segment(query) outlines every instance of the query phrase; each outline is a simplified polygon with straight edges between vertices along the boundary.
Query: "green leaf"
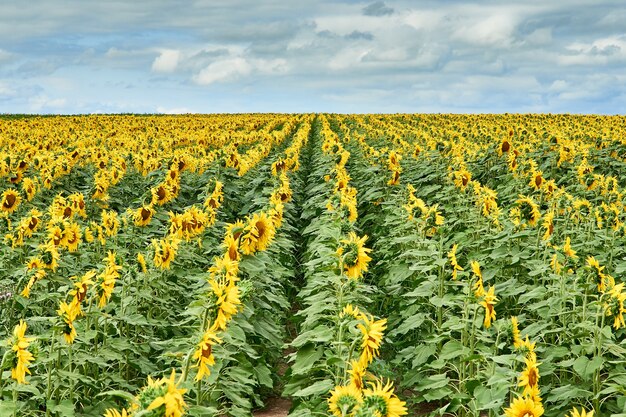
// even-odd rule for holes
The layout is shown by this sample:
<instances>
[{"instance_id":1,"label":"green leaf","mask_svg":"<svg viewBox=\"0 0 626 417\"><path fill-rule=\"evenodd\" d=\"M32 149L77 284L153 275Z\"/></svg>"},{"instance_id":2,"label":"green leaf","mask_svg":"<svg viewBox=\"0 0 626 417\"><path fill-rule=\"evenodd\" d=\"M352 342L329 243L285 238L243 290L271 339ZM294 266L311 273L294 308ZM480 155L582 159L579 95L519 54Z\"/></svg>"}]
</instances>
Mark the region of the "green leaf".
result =
<instances>
[{"instance_id":1,"label":"green leaf","mask_svg":"<svg viewBox=\"0 0 626 417\"><path fill-rule=\"evenodd\" d=\"M418 327L425 321L426 315L422 313L418 313L404 320L401 325L400 325L395 329L389 333L389 336L403 335L412 330Z\"/></svg>"},{"instance_id":2,"label":"green leaf","mask_svg":"<svg viewBox=\"0 0 626 417\"><path fill-rule=\"evenodd\" d=\"M292 366L292 371L293 375L304 374L309 371L318 360L322 357L323 353L323 347L317 347L313 344L308 344L298 350L295 361Z\"/></svg>"},{"instance_id":3,"label":"green leaf","mask_svg":"<svg viewBox=\"0 0 626 417\"><path fill-rule=\"evenodd\" d=\"M120 390L110 390L108 391L102 392L96 395L96 397L108 396L111 397L117 397L125 399L129 401L133 401L134 397L135 396L127 392Z\"/></svg>"},{"instance_id":4,"label":"green leaf","mask_svg":"<svg viewBox=\"0 0 626 417\"><path fill-rule=\"evenodd\" d=\"M334 385L332 381L328 379L318 381L307 387L296 392L291 396L298 397L307 397L317 395L324 395L328 393L332 389Z\"/></svg>"},{"instance_id":5,"label":"green leaf","mask_svg":"<svg viewBox=\"0 0 626 417\"><path fill-rule=\"evenodd\" d=\"M573 368L578 375L585 380L589 380L593 375L596 371L600 369L603 363L602 357L594 357L591 361L585 356L581 356L574 361Z\"/></svg>"},{"instance_id":6,"label":"green leaf","mask_svg":"<svg viewBox=\"0 0 626 417\"><path fill-rule=\"evenodd\" d=\"M553 388L547 396L547 400L550 402L556 402L561 401L568 402L575 398L586 398L590 396L591 392L575 387L570 384L564 386Z\"/></svg>"},{"instance_id":7,"label":"green leaf","mask_svg":"<svg viewBox=\"0 0 626 417\"><path fill-rule=\"evenodd\" d=\"M412 367L414 368L418 367L426 362L436 351L436 345L432 344L427 345L421 345L417 346L415 350L415 354L412 363Z\"/></svg>"},{"instance_id":8,"label":"green leaf","mask_svg":"<svg viewBox=\"0 0 626 417\"><path fill-rule=\"evenodd\" d=\"M459 342L455 340L450 340L443 346L439 355L439 359L443 360L447 360L455 358L459 356L465 355L470 350L465 347Z\"/></svg>"}]
</instances>

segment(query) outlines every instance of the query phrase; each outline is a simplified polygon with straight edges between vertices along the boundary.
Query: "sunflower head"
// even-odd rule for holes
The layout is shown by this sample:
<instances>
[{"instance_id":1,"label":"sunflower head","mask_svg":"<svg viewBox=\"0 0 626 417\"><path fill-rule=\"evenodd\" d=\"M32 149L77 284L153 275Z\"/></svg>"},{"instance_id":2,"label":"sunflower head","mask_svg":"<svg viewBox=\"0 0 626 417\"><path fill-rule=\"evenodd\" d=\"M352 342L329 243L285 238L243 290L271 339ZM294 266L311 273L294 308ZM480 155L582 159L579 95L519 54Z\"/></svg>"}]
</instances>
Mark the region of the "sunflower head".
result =
<instances>
[{"instance_id":1,"label":"sunflower head","mask_svg":"<svg viewBox=\"0 0 626 417\"><path fill-rule=\"evenodd\" d=\"M393 389L393 385L390 381L385 384L381 381L376 382L378 383L371 384L370 388L363 391L364 398L363 399L362 408L372 410L374 415L378 415L382 417L399 417L407 414L407 409L405 406L405 402L400 400L394 393Z\"/></svg>"},{"instance_id":2,"label":"sunflower head","mask_svg":"<svg viewBox=\"0 0 626 417\"><path fill-rule=\"evenodd\" d=\"M1 211L9 214L14 212L18 208L21 201L20 194L16 190L12 189L6 189L2 194L2 198L0 202L0 209Z\"/></svg>"},{"instance_id":3,"label":"sunflower head","mask_svg":"<svg viewBox=\"0 0 626 417\"><path fill-rule=\"evenodd\" d=\"M337 254L341 259L346 276L351 279L359 279L368 269L368 264L371 259L368 254L372 250L364 247L367 235L360 238L353 232L349 232L347 239L341 240L341 245L337 250Z\"/></svg>"},{"instance_id":4,"label":"sunflower head","mask_svg":"<svg viewBox=\"0 0 626 417\"><path fill-rule=\"evenodd\" d=\"M509 408L505 409L504 412L506 417L539 417L543 415L544 411L543 407L540 402L537 402L533 399L529 397L518 397L512 401Z\"/></svg>"},{"instance_id":5,"label":"sunflower head","mask_svg":"<svg viewBox=\"0 0 626 417\"><path fill-rule=\"evenodd\" d=\"M334 390L331 392L331 396L328 400L329 409L332 414L338 417L347 416L353 413L357 409L358 409L362 401L361 391L351 384L346 386L336 386Z\"/></svg>"}]
</instances>

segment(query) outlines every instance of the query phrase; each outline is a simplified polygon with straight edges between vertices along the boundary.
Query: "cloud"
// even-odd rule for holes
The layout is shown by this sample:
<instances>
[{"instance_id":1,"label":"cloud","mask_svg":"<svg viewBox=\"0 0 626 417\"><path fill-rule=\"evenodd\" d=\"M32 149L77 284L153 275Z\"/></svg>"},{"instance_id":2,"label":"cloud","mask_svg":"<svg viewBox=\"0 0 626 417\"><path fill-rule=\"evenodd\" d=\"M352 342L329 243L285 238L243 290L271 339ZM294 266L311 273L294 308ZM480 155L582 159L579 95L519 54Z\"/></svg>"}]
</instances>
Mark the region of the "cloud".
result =
<instances>
[{"instance_id":1,"label":"cloud","mask_svg":"<svg viewBox=\"0 0 626 417\"><path fill-rule=\"evenodd\" d=\"M31 110L37 112L48 112L52 110L57 110L66 106L67 102L66 98L51 98L45 95L40 95L29 98L29 102Z\"/></svg>"},{"instance_id":2,"label":"cloud","mask_svg":"<svg viewBox=\"0 0 626 417\"><path fill-rule=\"evenodd\" d=\"M155 59L152 65L152 71L166 73L170 73L176 70L181 54L179 50L166 49L166 50L161 51L160 55Z\"/></svg>"},{"instance_id":3,"label":"cloud","mask_svg":"<svg viewBox=\"0 0 626 417\"><path fill-rule=\"evenodd\" d=\"M194 113L193 111L186 107L174 108L167 108L160 106L159 105L156 109L156 113L163 114L189 114Z\"/></svg>"},{"instance_id":4,"label":"cloud","mask_svg":"<svg viewBox=\"0 0 626 417\"><path fill-rule=\"evenodd\" d=\"M370 41L374 40L374 36L369 32L363 32L356 30L345 36L346 39L355 40L366 40Z\"/></svg>"},{"instance_id":5,"label":"cloud","mask_svg":"<svg viewBox=\"0 0 626 417\"><path fill-rule=\"evenodd\" d=\"M34 0L25 5L7 4L0 16L0 111L89 112L96 110L144 112L186 110L203 111L227 109L235 111L263 110L404 111L583 111L626 112L625 83L621 75L626 59L626 12L609 0L574 0L564 3L529 0L522 2L417 2L406 0L358 2L354 1L302 0L296 8L280 0L192 0L183 7L170 1L130 2L115 0L88 5L78 0ZM211 92L211 105L206 100L207 90Z\"/></svg>"},{"instance_id":6,"label":"cloud","mask_svg":"<svg viewBox=\"0 0 626 417\"><path fill-rule=\"evenodd\" d=\"M372 3L362 9L363 14L367 16L380 16L389 15L393 13L394 9L389 7L382 1L378 1L373 3Z\"/></svg>"},{"instance_id":7,"label":"cloud","mask_svg":"<svg viewBox=\"0 0 626 417\"><path fill-rule=\"evenodd\" d=\"M250 74L252 71L252 67L244 58L238 57L220 60L212 63L202 70L194 77L194 81L198 84L203 85L208 85L217 82L232 80L240 76L244 76Z\"/></svg>"}]
</instances>

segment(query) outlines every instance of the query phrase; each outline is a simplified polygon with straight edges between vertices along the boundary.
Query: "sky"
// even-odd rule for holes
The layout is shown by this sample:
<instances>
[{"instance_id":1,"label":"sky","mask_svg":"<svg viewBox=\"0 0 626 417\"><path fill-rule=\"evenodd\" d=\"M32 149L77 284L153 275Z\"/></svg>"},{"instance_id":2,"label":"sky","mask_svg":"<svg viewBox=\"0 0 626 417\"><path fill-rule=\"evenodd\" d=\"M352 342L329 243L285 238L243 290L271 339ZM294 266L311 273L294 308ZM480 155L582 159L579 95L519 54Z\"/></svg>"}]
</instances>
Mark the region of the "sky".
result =
<instances>
[{"instance_id":1,"label":"sky","mask_svg":"<svg viewBox=\"0 0 626 417\"><path fill-rule=\"evenodd\" d=\"M626 114L626 1L581 0L559 1L546 0L461 2L441 0L437 1L181 0L98 0L0 0L0 113L239 113L244 112L433 113L577 113Z\"/></svg>"}]
</instances>

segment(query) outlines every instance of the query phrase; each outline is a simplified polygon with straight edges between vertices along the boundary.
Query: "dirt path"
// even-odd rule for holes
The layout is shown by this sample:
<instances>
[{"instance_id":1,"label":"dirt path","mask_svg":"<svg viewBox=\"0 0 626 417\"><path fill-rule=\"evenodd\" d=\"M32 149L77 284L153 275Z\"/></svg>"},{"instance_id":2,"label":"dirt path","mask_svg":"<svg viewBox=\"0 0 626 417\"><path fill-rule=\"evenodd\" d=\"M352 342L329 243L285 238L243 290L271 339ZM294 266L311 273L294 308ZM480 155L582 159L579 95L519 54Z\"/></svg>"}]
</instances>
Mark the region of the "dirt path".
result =
<instances>
[{"instance_id":1,"label":"dirt path","mask_svg":"<svg viewBox=\"0 0 626 417\"><path fill-rule=\"evenodd\" d=\"M285 417L288 415L291 405L291 401L287 399L279 398L276 398L268 400L266 409L257 411L253 413L253 417Z\"/></svg>"}]
</instances>

